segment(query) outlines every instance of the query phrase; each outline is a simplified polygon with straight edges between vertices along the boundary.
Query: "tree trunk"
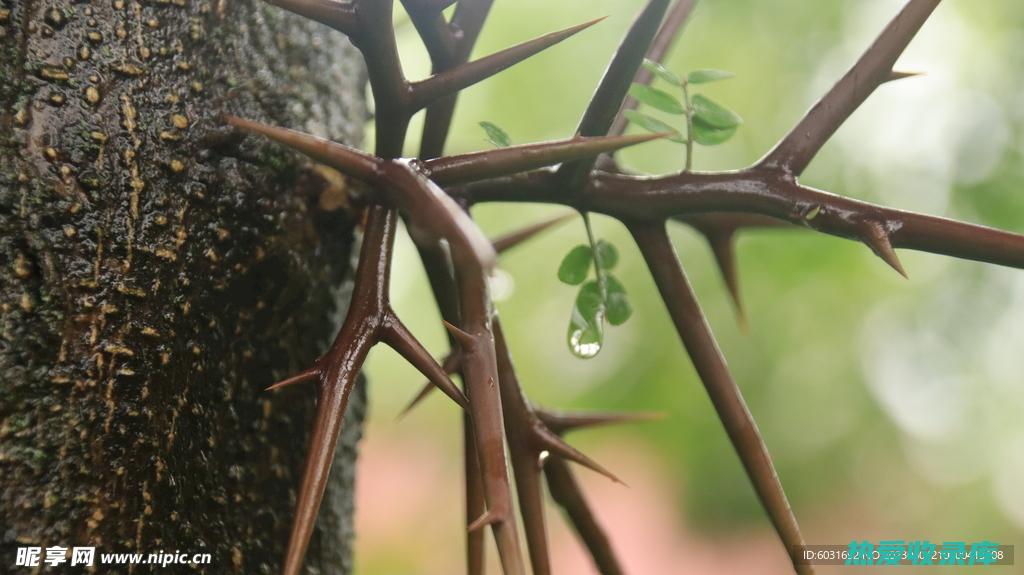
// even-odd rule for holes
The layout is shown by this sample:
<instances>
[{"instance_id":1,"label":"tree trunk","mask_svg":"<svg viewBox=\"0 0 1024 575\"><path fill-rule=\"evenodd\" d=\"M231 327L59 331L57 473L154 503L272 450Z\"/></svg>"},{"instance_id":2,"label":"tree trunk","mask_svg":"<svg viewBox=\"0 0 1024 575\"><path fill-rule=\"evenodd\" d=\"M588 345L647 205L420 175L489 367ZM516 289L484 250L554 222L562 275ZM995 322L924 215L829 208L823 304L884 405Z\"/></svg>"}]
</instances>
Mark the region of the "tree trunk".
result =
<instances>
[{"instance_id":1,"label":"tree trunk","mask_svg":"<svg viewBox=\"0 0 1024 575\"><path fill-rule=\"evenodd\" d=\"M196 571L252 574L277 572L288 536L314 397L312 387L265 394L265 386L308 365L334 334L350 264L354 224L343 179L262 141L234 136L220 119L223 112L357 142L365 116L362 61L341 35L251 0L0 0L0 490L0 572L15 563L15 547L96 546L96 561L107 552L162 552L211 553L213 563ZM307 562L312 573L350 573L353 462L365 402L361 388L353 397L330 488ZM154 568L96 565L95 572L148 573Z\"/></svg>"}]
</instances>

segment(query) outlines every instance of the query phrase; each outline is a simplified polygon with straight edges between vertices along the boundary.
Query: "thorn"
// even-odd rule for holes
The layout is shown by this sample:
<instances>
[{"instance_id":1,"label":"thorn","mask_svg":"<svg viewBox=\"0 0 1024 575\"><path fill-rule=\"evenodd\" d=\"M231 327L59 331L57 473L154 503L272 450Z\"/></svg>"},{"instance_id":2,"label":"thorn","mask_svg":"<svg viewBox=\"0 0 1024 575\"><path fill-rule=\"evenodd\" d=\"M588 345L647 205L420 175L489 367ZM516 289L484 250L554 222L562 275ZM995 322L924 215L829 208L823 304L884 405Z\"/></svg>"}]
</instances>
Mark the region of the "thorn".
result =
<instances>
[{"instance_id":1,"label":"thorn","mask_svg":"<svg viewBox=\"0 0 1024 575\"><path fill-rule=\"evenodd\" d=\"M544 424L555 433L559 434L583 428L638 422L660 420L668 416L665 412L562 412L552 411L540 408L534 408L537 415Z\"/></svg>"},{"instance_id":2,"label":"thorn","mask_svg":"<svg viewBox=\"0 0 1024 575\"><path fill-rule=\"evenodd\" d=\"M485 511L484 514L472 522L468 527L468 532L472 533L479 530L488 525L499 523L504 521L504 517L500 514L490 511Z\"/></svg>"},{"instance_id":3,"label":"thorn","mask_svg":"<svg viewBox=\"0 0 1024 575\"><path fill-rule=\"evenodd\" d=\"M428 381L408 405L396 416L396 420L400 420L432 393L436 387L432 382ZM445 357L441 365L442 369L449 375L456 373L459 370L461 361L459 354L454 352Z\"/></svg>"},{"instance_id":4,"label":"thorn","mask_svg":"<svg viewBox=\"0 0 1024 575\"><path fill-rule=\"evenodd\" d=\"M440 13L455 3L456 0L401 0L407 12L432 13Z\"/></svg>"},{"instance_id":5,"label":"thorn","mask_svg":"<svg viewBox=\"0 0 1024 575\"><path fill-rule=\"evenodd\" d=\"M737 316L737 321L741 330L745 335L749 330L747 318L741 297L737 264L735 254L735 234L731 230L725 233L713 234L705 234L734 305Z\"/></svg>"},{"instance_id":6,"label":"thorn","mask_svg":"<svg viewBox=\"0 0 1024 575\"><path fill-rule=\"evenodd\" d=\"M402 409L396 417L396 420L400 420L405 417L408 413L430 395L436 388L433 383L428 381L426 382L418 393L410 402L406 407Z\"/></svg>"},{"instance_id":7,"label":"thorn","mask_svg":"<svg viewBox=\"0 0 1024 575\"><path fill-rule=\"evenodd\" d=\"M355 30L356 24L356 13L351 3L337 0L265 0L270 4L284 9L304 17L317 21L345 34L349 34Z\"/></svg>"},{"instance_id":8,"label":"thorn","mask_svg":"<svg viewBox=\"0 0 1024 575\"><path fill-rule=\"evenodd\" d=\"M866 224L866 234L862 240L871 248L873 252L905 278L910 279L891 244L888 233L885 230L882 225L877 222L870 222Z\"/></svg>"},{"instance_id":9,"label":"thorn","mask_svg":"<svg viewBox=\"0 0 1024 575\"><path fill-rule=\"evenodd\" d=\"M621 479L609 470L591 458L570 445L548 429L537 430L537 439L545 448L562 457L577 463L602 475L619 484L626 485Z\"/></svg>"},{"instance_id":10,"label":"thorn","mask_svg":"<svg viewBox=\"0 0 1024 575\"><path fill-rule=\"evenodd\" d=\"M490 179L580 159L596 157L600 154L667 137L670 133L656 133L624 136L575 137L561 140L507 147L428 160L424 162L432 179L440 185L450 185Z\"/></svg>"},{"instance_id":11,"label":"thorn","mask_svg":"<svg viewBox=\"0 0 1024 575\"><path fill-rule=\"evenodd\" d=\"M411 87L413 110L421 109L440 99L455 93L492 76L540 52L601 21L604 17L542 36L437 74L421 81L413 83Z\"/></svg>"},{"instance_id":12,"label":"thorn","mask_svg":"<svg viewBox=\"0 0 1024 575\"><path fill-rule=\"evenodd\" d=\"M264 136L301 153L320 163L328 165L352 177L366 181L374 179L377 174L378 160L357 149L298 131L272 126L258 122L227 115L225 119L227 123L243 131Z\"/></svg>"},{"instance_id":13,"label":"thorn","mask_svg":"<svg viewBox=\"0 0 1024 575\"><path fill-rule=\"evenodd\" d=\"M505 252L519 245L541 233L549 229L574 217L576 212L567 212L567 213L527 226L492 240L495 251L500 254Z\"/></svg>"},{"instance_id":14,"label":"thorn","mask_svg":"<svg viewBox=\"0 0 1024 575\"><path fill-rule=\"evenodd\" d=\"M271 391L295 384L303 383L319 377L319 370L315 367L306 370L290 377L275 383L265 389L264 391Z\"/></svg>"},{"instance_id":15,"label":"thorn","mask_svg":"<svg viewBox=\"0 0 1024 575\"><path fill-rule=\"evenodd\" d=\"M920 76L926 74L923 72L918 72L898 71L894 70L890 71L889 75L884 81L884 83L889 82L900 80L902 79Z\"/></svg>"},{"instance_id":16,"label":"thorn","mask_svg":"<svg viewBox=\"0 0 1024 575\"><path fill-rule=\"evenodd\" d=\"M452 324L444 320L442 320L445 327L452 336L459 344L463 350L472 350L476 343L476 338L472 335Z\"/></svg>"},{"instance_id":17,"label":"thorn","mask_svg":"<svg viewBox=\"0 0 1024 575\"><path fill-rule=\"evenodd\" d=\"M445 370L440 366L423 346L401 322L393 312L388 312L388 320L382 338L397 352L408 361L437 387L459 405L465 409L469 408L468 400L465 395L452 381Z\"/></svg>"}]
</instances>

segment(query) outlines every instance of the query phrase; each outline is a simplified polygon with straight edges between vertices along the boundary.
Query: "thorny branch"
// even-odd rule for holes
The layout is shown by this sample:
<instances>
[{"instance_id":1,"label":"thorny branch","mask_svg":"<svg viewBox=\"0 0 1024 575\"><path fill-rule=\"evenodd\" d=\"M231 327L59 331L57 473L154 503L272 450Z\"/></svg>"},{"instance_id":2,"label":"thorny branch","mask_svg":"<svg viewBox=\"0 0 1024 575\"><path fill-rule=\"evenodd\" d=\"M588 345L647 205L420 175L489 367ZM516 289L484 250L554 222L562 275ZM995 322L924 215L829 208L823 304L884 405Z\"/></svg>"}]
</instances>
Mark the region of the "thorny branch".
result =
<instances>
[{"instance_id":1,"label":"thorny branch","mask_svg":"<svg viewBox=\"0 0 1024 575\"><path fill-rule=\"evenodd\" d=\"M509 350L488 294L486 277L498 254L554 224L544 221L491 243L467 213L471 205L488 202L535 202L566 205L582 213L599 212L620 220L634 236L684 345L778 535L790 554L804 541L769 454L696 299L665 230L669 220L683 221L707 237L742 320L733 238L740 229L791 224L863 242L893 268L906 275L894 248L906 248L1024 268L1024 235L878 206L807 187L796 179L845 120L883 83L911 75L893 70L894 63L941 0L910 0L853 67L758 164L738 171L648 177L623 172L611 156L617 150L652 138L621 135L627 125L620 112L637 104L626 95L631 82L649 83L651 75L639 67L644 57L661 62L695 5L693 0L649 0L626 33L582 117L575 138L447 157L443 155L458 92L595 24L594 20L470 61L470 55L493 0L402 0L432 60L432 76L416 82L405 79L391 23L392 0L267 0L273 4L321 22L348 35L365 57L377 111L375 155L305 134L230 117L233 126L274 139L365 183L367 192L356 199L365 210L363 242L350 311L333 345L312 367L271 387L317 381L317 410L284 573L299 573L326 481L349 392L368 351L376 342L386 342L427 376L429 385L413 404L435 386L465 408L465 460L468 537L467 573L482 575L484 560L482 526L491 525L505 575L525 575L509 473L514 473L532 570L536 575L551 573L543 511L542 468L554 500L563 507L602 575L617 575L623 571L567 464L572 461L614 478L606 469L564 442L560 435L573 429L646 417L620 414L562 414L533 407L520 387ZM434 361L391 311L387 296L398 210L402 213L426 269L453 348L443 366ZM418 159L400 158L411 116L427 110ZM454 386L447 373L459 373L466 393ZM797 573L811 573L811 567L793 562ZM450 21L441 11L456 3Z\"/></svg>"}]
</instances>

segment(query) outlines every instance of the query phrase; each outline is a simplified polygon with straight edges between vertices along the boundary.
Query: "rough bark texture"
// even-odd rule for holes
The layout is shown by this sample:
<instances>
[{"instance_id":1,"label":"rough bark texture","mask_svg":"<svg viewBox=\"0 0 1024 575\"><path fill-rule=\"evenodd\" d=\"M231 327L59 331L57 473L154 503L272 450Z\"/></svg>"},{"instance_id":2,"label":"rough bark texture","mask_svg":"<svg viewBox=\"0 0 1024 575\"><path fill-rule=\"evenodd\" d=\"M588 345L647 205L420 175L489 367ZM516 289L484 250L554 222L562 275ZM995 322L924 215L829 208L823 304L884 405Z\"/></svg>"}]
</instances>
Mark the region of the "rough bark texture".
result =
<instances>
[{"instance_id":1,"label":"rough bark texture","mask_svg":"<svg viewBox=\"0 0 1024 575\"><path fill-rule=\"evenodd\" d=\"M345 205L345 181L261 141L233 137L218 118L225 111L350 142L357 140L365 117L362 62L341 35L251 0L0 0L0 487L0 572L14 568L14 546L97 545L97 552L211 552L214 565L195 570L213 573L274 573L287 540L313 400L311 388L265 394L263 387L307 365L332 336L350 260L354 218ZM364 403L362 390L353 399L331 489L308 560L311 573L349 573L352 470ZM153 568L100 567L95 571L147 573Z\"/></svg>"}]
</instances>

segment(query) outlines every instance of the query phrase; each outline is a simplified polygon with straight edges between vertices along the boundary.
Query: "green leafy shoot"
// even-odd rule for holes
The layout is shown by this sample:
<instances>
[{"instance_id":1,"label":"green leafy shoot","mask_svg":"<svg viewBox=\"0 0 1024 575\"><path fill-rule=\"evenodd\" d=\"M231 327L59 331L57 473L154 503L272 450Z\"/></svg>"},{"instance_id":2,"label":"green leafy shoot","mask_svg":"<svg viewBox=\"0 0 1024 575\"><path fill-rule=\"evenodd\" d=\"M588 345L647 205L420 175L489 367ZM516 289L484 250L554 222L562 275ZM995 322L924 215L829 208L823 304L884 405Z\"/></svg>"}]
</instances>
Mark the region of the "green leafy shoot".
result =
<instances>
[{"instance_id":1,"label":"green leafy shoot","mask_svg":"<svg viewBox=\"0 0 1024 575\"><path fill-rule=\"evenodd\" d=\"M709 146L722 144L733 137L742 123L742 117L702 94L690 94L690 87L734 78L734 74L725 70L709 69L693 70L681 78L662 64L645 58L642 66L656 78L679 89L682 96L681 100L669 93L640 83L633 83L628 93L639 102L653 109L670 114L685 116L686 122L685 134L663 121L636 110L627 110L622 113L632 123L650 132L671 134L668 139L686 146L684 171L692 170L693 149L694 143Z\"/></svg>"},{"instance_id":2,"label":"green leafy shoot","mask_svg":"<svg viewBox=\"0 0 1024 575\"><path fill-rule=\"evenodd\" d=\"M742 124L743 120L738 115L703 95L698 94L693 96L692 101L693 116L710 126L720 129L734 128Z\"/></svg>"},{"instance_id":3,"label":"green leafy shoot","mask_svg":"<svg viewBox=\"0 0 1024 575\"><path fill-rule=\"evenodd\" d=\"M511 139L505 130L491 122L485 121L481 121L479 124L481 128L485 131L488 141L496 147L506 147L511 146Z\"/></svg>"},{"instance_id":4,"label":"green leafy shoot","mask_svg":"<svg viewBox=\"0 0 1024 575\"><path fill-rule=\"evenodd\" d=\"M685 108L682 102L674 96L662 90L638 83L633 83L629 90L629 94L642 103L656 109L670 114L681 115L685 114Z\"/></svg>"},{"instance_id":5,"label":"green leafy shoot","mask_svg":"<svg viewBox=\"0 0 1024 575\"><path fill-rule=\"evenodd\" d=\"M631 316L632 310L624 285L609 272L618 264L619 256L617 248L606 240L595 240L588 214L584 213L584 221L587 231L588 243L575 246L564 257L558 269L558 277L563 283L581 286L573 305L567 333L567 341L570 351L578 357L586 359L596 356L603 345L605 320L612 325L621 325ZM590 271L594 269L594 279L590 279Z\"/></svg>"},{"instance_id":6,"label":"green leafy shoot","mask_svg":"<svg viewBox=\"0 0 1024 575\"><path fill-rule=\"evenodd\" d=\"M645 58L642 65L643 67L657 77L674 86L680 87L683 85L683 81L675 73L670 71L663 64ZM691 83L694 83L693 80L688 78Z\"/></svg>"},{"instance_id":7,"label":"green leafy shoot","mask_svg":"<svg viewBox=\"0 0 1024 575\"><path fill-rule=\"evenodd\" d=\"M733 78L736 75L728 71L713 69L698 69L688 73L686 77L686 82L692 85L710 83Z\"/></svg>"},{"instance_id":8,"label":"green leafy shoot","mask_svg":"<svg viewBox=\"0 0 1024 575\"><path fill-rule=\"evenodd\" d=\"M578 245L568 252L561 262L558 271L558 277L560 281L569 285L577 285L581 284L585 281L589 274L590 265L593 260L592 249L590 245Z\"/></svg>"}]
</instances>

